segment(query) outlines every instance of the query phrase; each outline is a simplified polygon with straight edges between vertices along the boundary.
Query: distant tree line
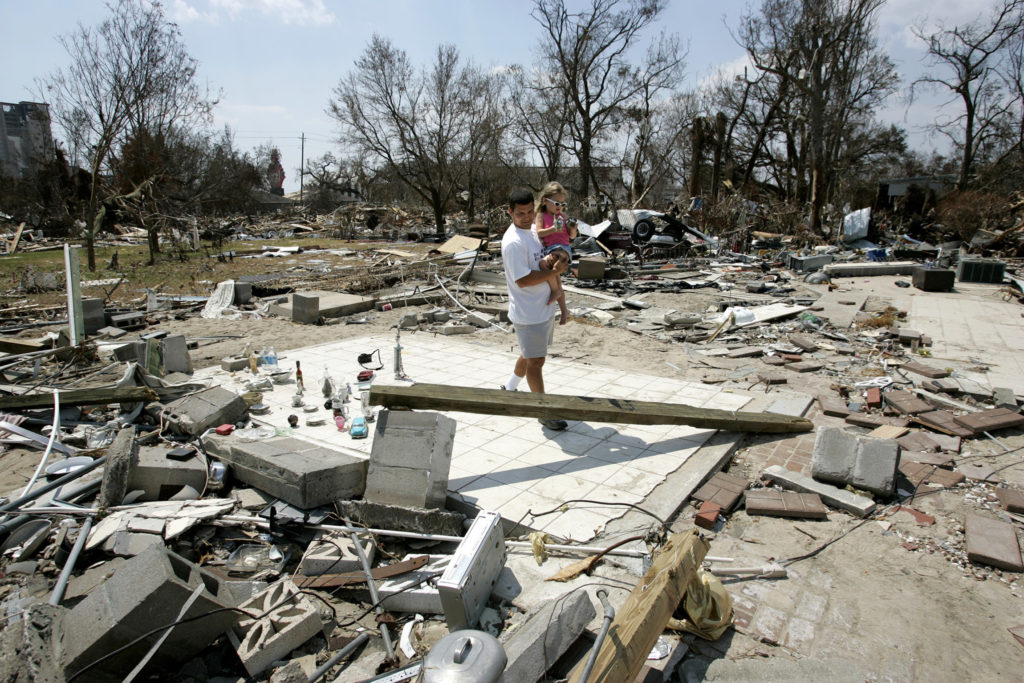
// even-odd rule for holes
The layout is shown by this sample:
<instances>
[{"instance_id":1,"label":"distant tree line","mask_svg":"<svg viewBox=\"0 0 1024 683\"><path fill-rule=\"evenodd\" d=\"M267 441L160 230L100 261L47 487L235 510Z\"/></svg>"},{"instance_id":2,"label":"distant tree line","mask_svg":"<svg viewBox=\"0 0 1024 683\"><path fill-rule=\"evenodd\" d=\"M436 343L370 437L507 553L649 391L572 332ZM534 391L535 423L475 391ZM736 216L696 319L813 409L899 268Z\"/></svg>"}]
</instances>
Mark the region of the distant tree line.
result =
<instances>
[{"instance_id":1,"label":"distant tree line","mask_svg":"<svg viewBox=\"0 0 1024 683\"><path fill-rule=\"evenodd\" d=\"M535 0L530 14L538 25L533 63L487 70L464 58L454 45L439 45L429 63L417 64L386 36L374 35L328 97L328 111L339 127L340 149L308 162L303 170L311 196L322 199L355 187L368 201L401 202L428 208L438 233L444 233L445 214L462 209L472 219L501 202L511 184L533 186L555 178L570 188L576 211L594 218L607 205L662 208L700 196L707 217L723 206L734 222L737 206L770 205L813 234L826 235L844 207L871 205L880 177L953 174L958 192L1008 197L1024 167L1024 0L1000 0L994 11L967 25L937 28L918 24L911 28L928 53L927 69L906 94L917 99L927 92L947 98L936 114L932 129L948 141L949 156L910 150L905 129L879 122L878 110L897 101L900 74L878 41L877 16L885 0L764 0L749 7L729 31L749 57L742 74L721 73L693 91L682 90L687 47L663 25L666 0L594 0L574 11L565 0ZM151 253L159 252L159 234L179 216L245 209L265 182L264 165L270 149L241 153L228 130L210 133L209 122L218 95L202 89L178 28L167 20L160 5L138 0L118 0L105 21L60 38L71 63L39 83L63 137L62 162L82 172L46 170L29 193L37 206L60 204L66 221L76 221L94 267L93 242L113 206L131 212L150 235Z\"/></svg>"}]
</instances>

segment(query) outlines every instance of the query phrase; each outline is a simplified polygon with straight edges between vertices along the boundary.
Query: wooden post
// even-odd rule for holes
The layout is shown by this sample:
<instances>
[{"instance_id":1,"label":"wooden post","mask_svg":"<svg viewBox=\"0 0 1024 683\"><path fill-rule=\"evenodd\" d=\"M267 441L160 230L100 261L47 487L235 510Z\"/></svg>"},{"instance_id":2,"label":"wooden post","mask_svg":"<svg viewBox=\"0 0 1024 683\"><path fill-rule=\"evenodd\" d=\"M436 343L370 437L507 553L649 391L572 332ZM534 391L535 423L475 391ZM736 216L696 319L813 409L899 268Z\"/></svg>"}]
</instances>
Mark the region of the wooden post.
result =
<instances>
[{"instance_id":1,"label":"wooden post","mask_svg":"<svg viewBox=\"0 0 1024 683\"><path fill-rule=\"evenodd\" d=\"M617 683L633 681L644 665L651 650L686 593L687 587L694 578L709 548L709 543L692 530L673 535L660 553L656 555L652 565L617 612L598 653L587 683ZM570 683L579 683L584 662L580 662L569 676Z\"/></svg>"},{"instance_id":2,"label":"wooden post","mask_svg":"<svg viewBox=\"0 0 1024 683\"><path fill-rule=\"evenodd\" d=\"M69 334L71 347L76 347L85 340L84 321L81 299L81 287L80 264L78 254L79 247L65 244L64 249L66 285L67 294Z\"/></svg>"},{"instance_id":3,"label":"wooden post","mask_svg":"<svg viewBox=\"0 0 1024 683\"><path fill-rule=\"evenodd\" d=\"M599 422L654 425L659 424L687 425L702 428L771 433L782 433L812 431L813 423L806 418L767 413L742 412L697 407L689 405L525 392L517 392L432 384L416 384L411 386L372 385L369 396L369 403L395 409L445 410L496 415L566 419Z\"/></svg>"}]
</instances>

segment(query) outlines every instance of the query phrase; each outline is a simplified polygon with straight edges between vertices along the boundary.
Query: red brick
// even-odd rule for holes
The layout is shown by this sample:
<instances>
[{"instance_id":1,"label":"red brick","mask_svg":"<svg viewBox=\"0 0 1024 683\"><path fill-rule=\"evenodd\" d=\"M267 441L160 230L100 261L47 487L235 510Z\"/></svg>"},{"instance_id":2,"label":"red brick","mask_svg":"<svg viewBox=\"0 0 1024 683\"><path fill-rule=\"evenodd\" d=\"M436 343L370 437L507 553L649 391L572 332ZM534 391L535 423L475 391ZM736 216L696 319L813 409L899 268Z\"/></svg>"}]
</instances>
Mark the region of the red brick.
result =
<instances>
[{"instance_id":1,"label":"red brick","mask_svg":"<svg viewBox=\"0 0 1024 683\"><path fill-rule=\"evenodd\" d=\"M882 398L881 389L876 387L867 388L865 400L866 404L870 407L877 408L882 405Z\"/></svg>"},{"instance_id":2,"label":"red brick","mask_svg":"<svg viewBox=\"0 0 1024 683\"><path fill-rule=\"evenodd\" d=\"M963 482L965 478L963 474L932 466L909 461L899 463L899 470L916 486L921 483L937 485L948 488Z\"/></svg>"},{"instance_id":3,"label":"red brick","mask_svg":"<svg viewBox=\"0 0 1024 683\"><path fill-rule=\"evenodd\" d=\"M720 472L716 472L711 479L698 489L693 495L695 499L705 502L709 501L718 505L726 512L732 510L738 502L749 483L745 478L739 477Z\"/></svg>"},{"instance_id":4,"label":"red brick","mask_svg":"<svg viewBox=\"0 0 1024 683\"><path fill-rule=\"evenodd\" d=\"M709 530L713 528L722 509L720 506L707 500L701 506L697 514L694 519L695 525Z\"/></svg>"},{"instance_id":5,"label":"red brick","mask_svg":"<svg viewBox=\"0 0 1024 683\"><path fill-rule=\"evenodd\" d=\"M915 509L904 506L897 506L894 512L905 512L913 516L920 526L932 526L935 522L935 517L926 514Z\"/></svg>"},{"instance_id":6,"label":"red brick","mask_svg":"<svg viewBox=\"0 0 1024 683\"><path fill-rule=\"evenodd\" d=\"M889 391L884 396L887 404L893 407L901 413L906 414L911 414L926 413L934 410L934 406L911 393L906 391Z\"/></svg>"},{"instance_id":7,"label":"red brick","mask_svg":"<svg viewBox=\"0 0 1024 683\"><path fill-rule=\"evenodd\" d=\"M975 435L984 432L1014 427L1024 424L1024 416L1018 412L1004 408L996 408L975 413L953 417L954 421L961 426L971 430Z\"/></svg>"},{"instance_id":8,"label":"red brick","mask_svg":"<svg viewBox=\"0 0 1024 683\"><path fill-rule=\"evenodd\" d=\"M950 373L943 369L934 368L917 362L910 362L902 365L902 369L906 370L931 379L935 379L948 377Z\"/></svg>"}]
</instances>

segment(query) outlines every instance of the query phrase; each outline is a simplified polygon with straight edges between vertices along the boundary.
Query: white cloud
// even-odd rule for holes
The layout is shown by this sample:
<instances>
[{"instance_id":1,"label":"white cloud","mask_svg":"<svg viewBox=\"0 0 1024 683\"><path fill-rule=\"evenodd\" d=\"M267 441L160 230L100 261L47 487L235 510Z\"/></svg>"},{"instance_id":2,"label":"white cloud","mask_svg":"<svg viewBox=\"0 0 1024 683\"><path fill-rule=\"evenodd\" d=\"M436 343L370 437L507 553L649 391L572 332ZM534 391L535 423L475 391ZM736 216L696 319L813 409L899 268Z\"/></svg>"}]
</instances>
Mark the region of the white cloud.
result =
<instances>
[{"instance_id":1,"label":"white cloud","mask_svg":"<svg viewBox=\"0 0 1024 683\"><path fill-rule=\"evenodd\" d=\"M335 20L335 15L328 10L323 0L210 0L211 6L224 11L230 19L234 20L244 13L252 11L258 12L264 16L274 16L285 24L306 25L325 25L332 24Z\"/></svg>"},{"instance_id":2,"label":"white cloud","mask_svg":"<svg viewBox=\"0 0 1024 683\"><path fill-rule=\"evenodd\" d=\"M215 23L217 18L215 12L202 12L197 9L184 0L173 0L168 9L168 16L170 20L180 24L201 21Z\"/></svg>"}]
</instances>

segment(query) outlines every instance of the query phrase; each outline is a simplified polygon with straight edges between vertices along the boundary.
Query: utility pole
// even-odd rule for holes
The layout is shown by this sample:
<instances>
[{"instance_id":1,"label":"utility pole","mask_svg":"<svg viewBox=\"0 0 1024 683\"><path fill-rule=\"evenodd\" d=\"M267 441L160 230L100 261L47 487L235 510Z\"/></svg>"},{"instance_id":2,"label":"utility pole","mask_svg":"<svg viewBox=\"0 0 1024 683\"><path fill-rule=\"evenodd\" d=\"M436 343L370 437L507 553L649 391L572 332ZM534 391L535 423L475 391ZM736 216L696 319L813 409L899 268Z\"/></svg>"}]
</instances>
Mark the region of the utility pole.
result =
<instances>
[{"instance_id":1,"label":"utility pole","mask_svg":"<svg viewBox=\"0 0 1024 683\"><path fill-rule=\"evenodd\" d=\"M303 200L304 182L304 144L305 140L304 131L301 134L300 169L300 204Z\"/></svg>"}]
</instances>

